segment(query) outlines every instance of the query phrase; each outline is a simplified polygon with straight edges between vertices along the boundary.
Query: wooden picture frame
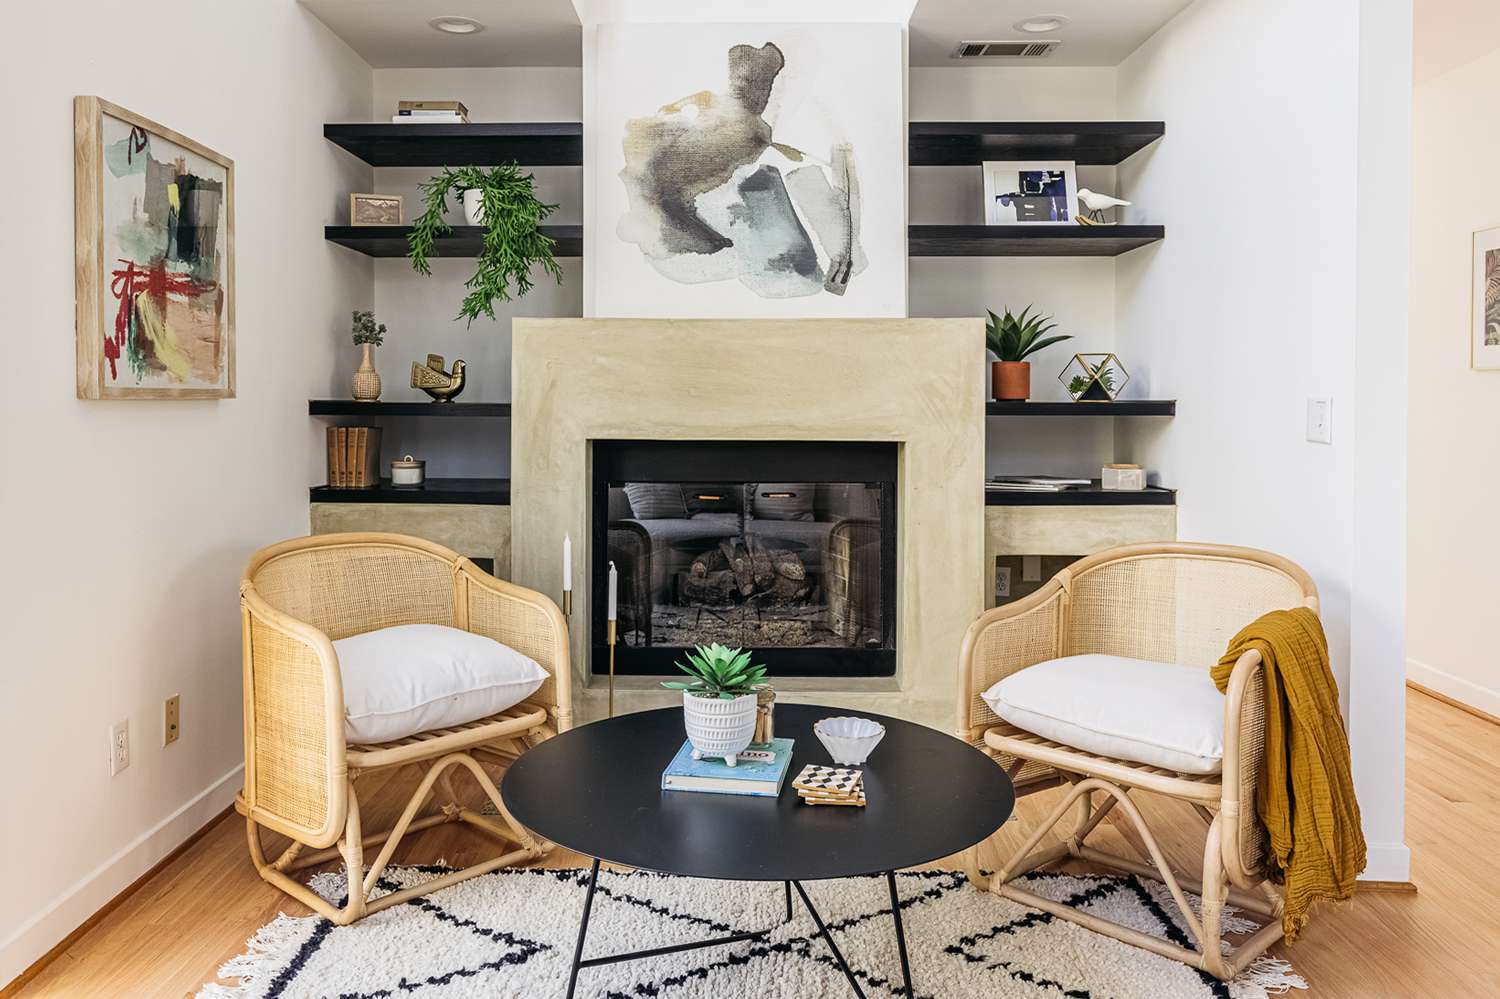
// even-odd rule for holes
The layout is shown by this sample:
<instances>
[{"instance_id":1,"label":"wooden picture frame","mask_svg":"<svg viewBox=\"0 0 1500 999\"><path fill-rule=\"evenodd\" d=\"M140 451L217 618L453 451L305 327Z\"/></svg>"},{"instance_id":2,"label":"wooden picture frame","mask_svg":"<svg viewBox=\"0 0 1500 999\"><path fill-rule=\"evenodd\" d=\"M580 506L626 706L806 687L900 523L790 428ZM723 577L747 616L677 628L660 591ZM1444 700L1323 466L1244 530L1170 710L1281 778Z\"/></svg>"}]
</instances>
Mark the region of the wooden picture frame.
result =
<instances>
[{"instance_id":1,"label":"wooden picture frame","mask_svg":"<svg viewBox=\"0 0 1500 999\"><path fill-rule=\"evenodd\" d=\"M404 224L404 199L402 195L387 195L368 193L350 193L350 226L388 226Z\"/></svg>"},{"instance_id":2,"label":"wooden picture frame","mask_svg":"<svg viewBox=\"0 0 1500 999\"><path fill-rule=\"evenodd\" d=\"M96 96L74 97L75 167L75 324L77 395L79 399L234 399L235 395L234 161L171 129ZM137 174L153 195L134 198L125 188ZM112 133L127 127L127 139L106 145L106 120ZM151 156L152 142L164 147L161 155ZM122 204L129 204L130 217L121 221ZM165 177L162 167L179 171Z\"/></svg>"},{"instance_id":3,"label":"wooden picture frame","mask_svg":"<svg viewBox=\"0 0 1500 999\"><path fill-rule=\"evenodd\" d=\"M1475 370L1500 370L1500 226L1475 231L1473 235L1472 252L1471 322L1470 339L1471 368Z\"/></svg>"}]
</instances>

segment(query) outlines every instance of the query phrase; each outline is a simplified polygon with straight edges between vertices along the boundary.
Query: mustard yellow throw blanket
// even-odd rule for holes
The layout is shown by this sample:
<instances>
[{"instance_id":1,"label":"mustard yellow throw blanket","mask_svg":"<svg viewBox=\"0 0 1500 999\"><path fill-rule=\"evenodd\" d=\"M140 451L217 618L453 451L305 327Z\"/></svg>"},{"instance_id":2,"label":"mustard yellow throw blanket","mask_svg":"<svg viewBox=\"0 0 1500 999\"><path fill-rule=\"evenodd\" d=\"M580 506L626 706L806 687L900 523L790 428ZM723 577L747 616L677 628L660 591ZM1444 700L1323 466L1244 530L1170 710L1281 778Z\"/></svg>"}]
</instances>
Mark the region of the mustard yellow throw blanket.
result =
<instances>
[{"instance_id":1,"label":"mustard yellow throw blanket","mask_svg":"<svg viewBox=\"0 0 1500 999\"><path fill-rule=\"evenodd\" d=\"M1266 708L1266 759L1258 780L1257 811L1269 834L1271 880L1285 885L1284 935L1293 941L1307 920L1312 902L1318 899L1348 899L1366 862L1366 848L1351 776L1349 744L1339 708L1337 684L1330 670L1326 638L1316 613L1306 608L1268 612L1237 634L1211 675L1221 692L1227 688L1234 663L1249 649L1258 649L1264 661Z\"/></svg>"}]
</instances>

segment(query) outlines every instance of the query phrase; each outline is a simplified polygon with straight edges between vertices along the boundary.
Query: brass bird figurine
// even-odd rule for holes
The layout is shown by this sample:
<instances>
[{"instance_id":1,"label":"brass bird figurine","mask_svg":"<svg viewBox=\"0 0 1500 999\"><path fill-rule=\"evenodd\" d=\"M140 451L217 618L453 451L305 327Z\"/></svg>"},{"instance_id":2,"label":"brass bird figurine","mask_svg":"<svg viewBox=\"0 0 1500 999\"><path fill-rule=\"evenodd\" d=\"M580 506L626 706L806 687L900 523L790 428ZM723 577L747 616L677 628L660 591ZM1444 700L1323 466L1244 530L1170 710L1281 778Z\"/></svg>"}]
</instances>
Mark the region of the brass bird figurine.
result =
<instances>
[{"instance_id":1,"label":"brass bird figurine","mask_svg":"<svg viewBox=\"0 0 1500 999\"><path fill-rule=\"evenodd\" d=\"M434 402L452 402L465 386L465 362L459 358L454 361L451 373L444 371L444 356L429 354L425 365L418 362L412 362L411 387L421 389L433 398Z\"/></svg>"}]
</instances>

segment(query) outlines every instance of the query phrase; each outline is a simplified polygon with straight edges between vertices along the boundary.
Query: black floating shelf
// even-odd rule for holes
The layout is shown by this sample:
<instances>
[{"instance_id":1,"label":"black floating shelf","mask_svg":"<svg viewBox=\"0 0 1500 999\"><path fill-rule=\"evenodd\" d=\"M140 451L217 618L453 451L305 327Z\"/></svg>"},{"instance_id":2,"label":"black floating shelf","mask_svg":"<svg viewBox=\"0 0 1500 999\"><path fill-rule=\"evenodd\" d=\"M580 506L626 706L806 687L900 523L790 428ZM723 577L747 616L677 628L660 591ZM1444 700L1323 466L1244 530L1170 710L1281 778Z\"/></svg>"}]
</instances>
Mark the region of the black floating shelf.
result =
<instances>
[{"instance_id":1,"label":"black floating shelf","mask_svg":"<svg viewBox=\"0 0 1500 999\"><path fill-rule=\"evenodd\" d=\"M339 488L327 486L314 486L309 489L309 502L354 503L400 503L506 505L510 504L510 480L502 478L481 478L471 479L449 478L429 478L422 487L393 487L388 479L382 479L380 485L372 488Z\"/></svg>"},{"instance_id":2,"label":"black floating shelf","mask_svg":"<svg viewBox=\"0 0 1500 999\"><path fill-rule=\"evenodd\" d=\"M1091 486L1074 488L1058 492L1028 492L1022 491L1000 492L986 490L985 501L987 506L1174 506L1177 491L1152 485L1143 490L1133 491L1103 490L1096 479Z\"/></svg>"},{"instance_id":3,"label":"black floating shelf","mask_svg":"<svg viewBox=\"0 0 1500 999\"><path fill-rule=\"evenodd\" d=\"M909 229L909 255L915 257L959 256L964 257L990 256L1099 257L1116 256L1163 239L1165 235L1164 226L1154 225L994 225L911 225Z\"/></svg>"},{"instance_id":4,"label":"black floating shelf","mask_svg":"<svg viewBox=\"0 0 1500 999\"><path fill-rule=\"evenodd\" d=\"M407 238L411 226L325 226L325 239L374 257L387 258L405 257L409 250ZM450 233L436 239L434 256L455 258L476 257L482 248L483 226L453 226ZM577 225L540 226L541 232L555 241L554 255L560 257L582 257L582 227Z\"/></svg>"},{"instance_id":5,"label":"black floating shelf","mask_svg":"<svg viewBox=\"0 0 1500 999\"><path fill-rule=\"evenodd\" d=\"M454 402L450 403L418 402L360 402L352 400L335 399L331 400L309 400L308 413L314 416L362 416L468 418L508 418L511 414L511 403Z\"/></svg>"},{"instance_id":6,"label":"black floating shelf","mask_svg":"<svg viewBox=\"0 0 1500 999\"><path fill-rule=\"evenodd\" d=\"M416 124L380 123L324 124L324 137L375 167L413 166L425 167L499 164L513 162L527 166L582 165L582 124L577 122L530 122L522 123Z\"/></svg>"},{"instance_id":7,"label":"black floating shelf","mask_svg":"<svg viewBox=\"0 0 1500 999\"><path fill-rule=\"evenodd\" d=\"M910 122L908 127L910 151L909 161L912 166L976 165L988 160L1071 160L1080 165L1116 165L1165 134L1165 122Z\"/></svg>"},{"instance_id":8,"label":"black floating shelf","mask_svg":"<svg viewBox=\"0 0 1500 999\"><path fill-rule=\"evenodd\" d=\"M1121 400L1113 402L1054 402L993 400L986 403L987 416L1105 417L1130 416L1175 416L1176 400Z\"/></svg>"}]
</instances>

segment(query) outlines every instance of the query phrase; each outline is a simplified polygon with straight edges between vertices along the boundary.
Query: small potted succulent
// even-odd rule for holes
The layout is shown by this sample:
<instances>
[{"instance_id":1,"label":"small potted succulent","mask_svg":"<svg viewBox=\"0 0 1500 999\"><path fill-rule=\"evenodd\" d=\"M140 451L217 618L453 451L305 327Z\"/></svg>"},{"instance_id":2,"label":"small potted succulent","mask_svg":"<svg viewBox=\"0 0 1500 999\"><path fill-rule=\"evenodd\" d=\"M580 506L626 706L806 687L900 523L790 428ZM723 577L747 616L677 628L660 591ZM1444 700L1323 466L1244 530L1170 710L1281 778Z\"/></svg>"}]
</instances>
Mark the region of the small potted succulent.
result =
<instances>
[{"instance_id":1,"label":"small potted succulent","mask_svg":"<svg viewBox=\"0 0 1500 999\"><path fill-rule=\"evenodd\" d=\"M708 646L698 646L686 655L687 663L674 664L690 677L690 681L663 681L662 687L683 691L686 734L693 747L692 758L722 757L728 766L735 767L738 754L751 744L756 727L758 692L768 686L764 681L766 666L751 665L752 653L715 643Z\"/></svg>"},{"instance_id":2,"label":"small potted succulent","mask_svg":"<svg viewBox=\"0 0 1500 999\"><path fill-rule=\"evenodd\" d=\"M363 352L361 364L353 376L351 386L353 399L362 402L372 402L378 400L382 389L381 380L372 362L372 346L381 345L387 329L385 325L376 323L373 311L353 310L352 315L352 337L354 344L362 346Z\"/></svg>"},{"instance_id":3,"label":"small potted succulent","mask_svg":"<svg viewBox=\"0 0 1500 999\"><path fill-rule=\"evenodd\" d=\"M997 356L992 368L993 397L1000 400L1026 400L1030 393L1030 363L1026 360L1031 354L1060 341L1071 339L1071 335L1043 336L1056 327L1049 316L1029 316L1032 307L1028 306L1019 316L1015 316L1006 308L1003 318L990 311L986 331L987 347Z\"/></svg>"}]
</instances>

